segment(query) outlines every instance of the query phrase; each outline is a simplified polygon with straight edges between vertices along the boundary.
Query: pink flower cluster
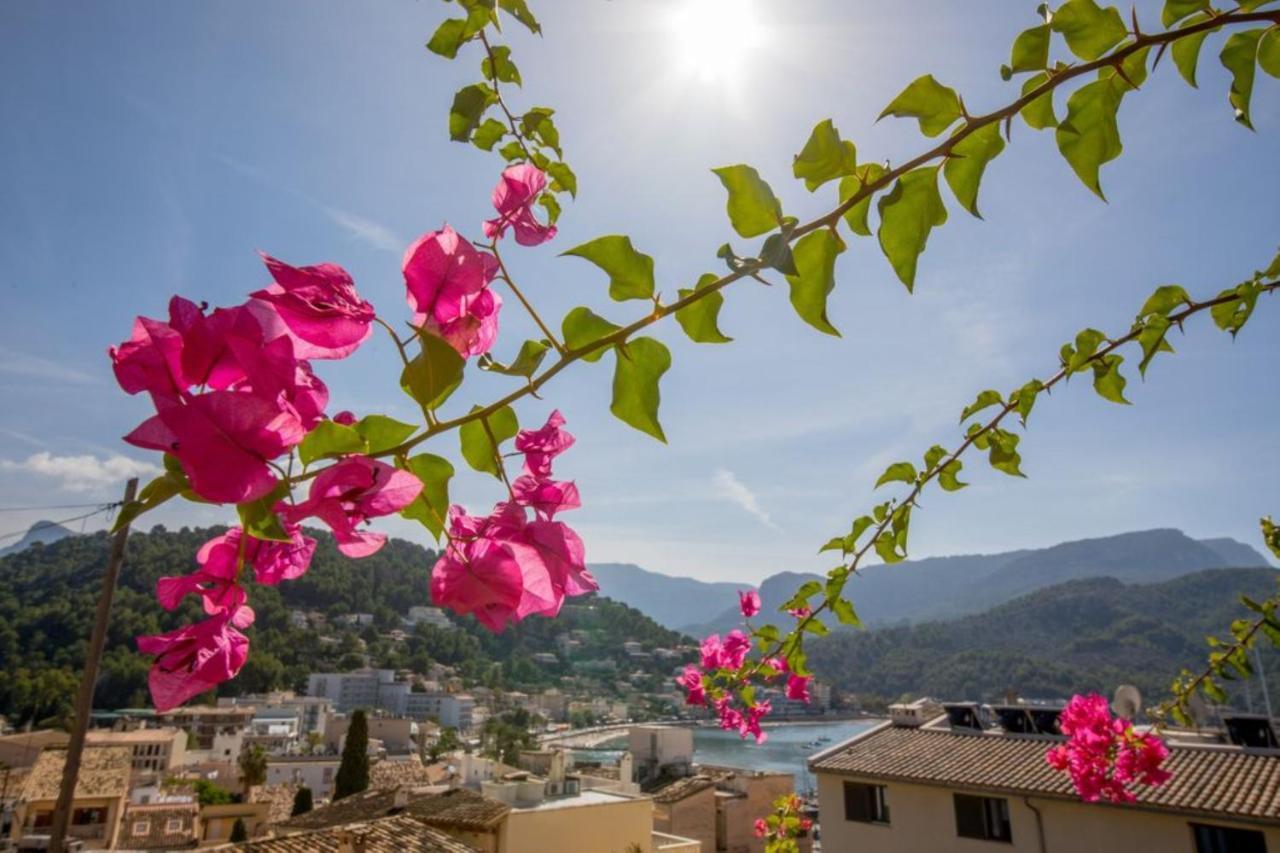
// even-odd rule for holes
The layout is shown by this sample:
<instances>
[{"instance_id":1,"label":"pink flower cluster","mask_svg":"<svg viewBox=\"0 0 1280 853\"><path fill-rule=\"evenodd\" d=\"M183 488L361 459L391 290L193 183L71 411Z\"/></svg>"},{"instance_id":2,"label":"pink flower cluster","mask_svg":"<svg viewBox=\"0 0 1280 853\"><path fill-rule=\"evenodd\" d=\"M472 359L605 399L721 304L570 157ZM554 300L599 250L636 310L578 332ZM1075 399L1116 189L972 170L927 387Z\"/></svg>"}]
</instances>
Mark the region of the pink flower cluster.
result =
<instances>
[{"instance_id":1,"label":"pink flower cluster","mask_svg":"<svg viewBox=\"0 0 1280 853\"><path fill-rule=\"evenodd\" d=\"M110 350L115 376L127 394L148 393L157 411L124 438L135 446L164 452L177 460L194 495L209 502L244 504L282 493L273 460L290 453L325 417L329 389L314 374L309 360L347 358L369 337L375 317L374 307L360 297L348 272L333 263L296 267L263 255L272 283L238 306L212 310L175 295L166 321L138 317L129 340ZM383 547L385 535L364 529L369 520L401 511L418 497L424 485L412 474L363 455L347 455L314 476L305 501L280 500L272 507L288 541L260 540L237 527L207 542L197 554L197 569L188 575L161 578L156 594L163 607L173 611L188 594L200 597L207 619L168 633L137 638L140 651L155 656L149 679L154 705L164 711L235 676L248 658L248 638L241 632L255 620L240 574L251 568L258 583L273 584L305 574L317 543L302 533L300 522L317 517L331 529L340 552L351 557L366 557ZM437 602L476 615L493 630L532 613L555 615L566 595L579 595L598 588L585 567L582 541L554 515L580 505L576 485L551 479L551 460L573 442L557 412L542 429L520 433L516 447L526 454L526 473L511 485L511 499L485 518L473 518L455 506L450 513L450 545L433 571L432 593ZM403 270L414 326L439 334L464 358L488 352L496 339L501 298L489 287L500 269L495 255L477 250L447 225L418 239L405 253ZM496 242L510 227L520 245L533 246L554 238L557 229L539 222L531 210L546 185L546 175L528 164L509 167L491 196L499 217L484 223L484 234ZM342 411L333 420L348 427L358 422L352 412Z\"/></svg>"},{"instance_id":2,"label":"pink flower cluster","mask_svg":"<svg viewBox=\"0 0 1280 853\"><path fill-rule=\"evenodd\" d=\"M802 836L811 830L813 821L803 815L803 801L793 793L781 797L773 802L773 813L768 816L755 819L753 823L753 832L756 838L767 839L766 850L797 850L794 839Z\"/></svg>"},{"instance_id":3,"label":"pink flower cluster","mask_svg":"<svg viewBox=\"0 0 1280 853\"><path fill-rule=\"evenodd\" d=\"M738 731L742 738L754 737L757 743L764 743L768 736L761 728L761 720L772 711L772 701L767 698L755 699L740 706L734 704L732 693L716 685L717 678L736 677L747 667L752 641L749 635L736 628L725 635L713 634L701 641L699 664L688 664L676 679L676 684L685 692L687 705L708 707L717 714L722 729ZM787 700L811 702L809 687L812 677L792 672L785 658L775 657L759 662L759 672L767 684L785 676L781 691ZM748 618L758 613L762 606L758 592L750 590L739 593L740 611Z\"/></svg>"},{"instance_id":4,"label":"pink flower cluster","mask_svg":"<svg viewBox=\"0 0 1280 853\"><path fill-rule=\"evenodd\" d=\"M463 614L472 613L486 627L496 632L531 615L556 616L567 596L576 596L597 590L599 586L586 568L583 542L571 528L554 518L558 513L581 506L576 484L552 479L552 460L573 444L573 436L563 429L564 418L556 410L541 429L521 431L516 438L516 449L525 456L524 473L512 483L509 500L497 504L488 516L470 516L461 505L449 508L448 545L432 570L431 595L434 602Z\"/></svg>"},{"instance_id":5,"label":"pink flower cluster","mask_svg":"<svg viewBox=\"0 0 1280 853\"><path fill-rule=\"evenodd\" d=\"M1161 766L1170 752L1162 740L1149 732L1138 732L1128 720L1112 717L1107 700L1098 694L1073 696L1059 718L1060 729L1069 737L1068 743L1047 750L1046 761L1056 770L1068 773L1076 790L1085 801L1092 802L1102 799L1117 803L1133 802L1136 798L1129 786L1137 784L1159 786L1171 777Z\"/></svg>"}]
</instances>

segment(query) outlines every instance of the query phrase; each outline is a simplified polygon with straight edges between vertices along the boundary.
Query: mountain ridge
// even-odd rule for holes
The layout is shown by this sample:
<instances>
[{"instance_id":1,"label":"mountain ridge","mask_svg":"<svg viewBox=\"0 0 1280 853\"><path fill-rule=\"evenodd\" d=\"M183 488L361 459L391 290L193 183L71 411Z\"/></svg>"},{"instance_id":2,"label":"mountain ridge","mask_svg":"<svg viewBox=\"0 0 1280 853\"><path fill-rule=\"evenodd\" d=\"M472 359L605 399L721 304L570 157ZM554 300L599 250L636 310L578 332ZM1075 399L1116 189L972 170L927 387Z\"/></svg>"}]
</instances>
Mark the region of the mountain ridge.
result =
<instances>
[{"instance_id":1,"label":"mountain ridge","mask_svg":"<svg viewBox=\"0 0 1280 853\"><path fill-rule=\"evenodd\" d=\"M47 520L39 520L34 523L16 543L0 549L0 557L20 552L35 544L49 545L68 537L79 535L59 523Z\"/></svg>"}]
</instances>

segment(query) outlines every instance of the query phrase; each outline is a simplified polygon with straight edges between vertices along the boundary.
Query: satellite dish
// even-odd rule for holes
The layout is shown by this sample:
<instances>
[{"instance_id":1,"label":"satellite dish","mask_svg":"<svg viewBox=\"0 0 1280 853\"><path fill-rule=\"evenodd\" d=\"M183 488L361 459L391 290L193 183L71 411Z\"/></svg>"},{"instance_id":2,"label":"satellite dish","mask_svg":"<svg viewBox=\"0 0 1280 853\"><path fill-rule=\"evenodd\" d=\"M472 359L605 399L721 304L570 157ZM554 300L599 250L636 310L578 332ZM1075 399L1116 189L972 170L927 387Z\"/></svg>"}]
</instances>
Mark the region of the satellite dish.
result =
<instances>
[{"instance_id":1,"label":"satellite dish","mask_svg":"<svg viewBox=\"0 0 1280 853\"><path fill-rule=\"evenodd\" d=\"M1138 688L1132 685L1121 685L1116 690L1111 706L1112 710L1117 716L1127 720L1133 720L1141 708L1141 696Z\"/></svg>"}]
</instances>

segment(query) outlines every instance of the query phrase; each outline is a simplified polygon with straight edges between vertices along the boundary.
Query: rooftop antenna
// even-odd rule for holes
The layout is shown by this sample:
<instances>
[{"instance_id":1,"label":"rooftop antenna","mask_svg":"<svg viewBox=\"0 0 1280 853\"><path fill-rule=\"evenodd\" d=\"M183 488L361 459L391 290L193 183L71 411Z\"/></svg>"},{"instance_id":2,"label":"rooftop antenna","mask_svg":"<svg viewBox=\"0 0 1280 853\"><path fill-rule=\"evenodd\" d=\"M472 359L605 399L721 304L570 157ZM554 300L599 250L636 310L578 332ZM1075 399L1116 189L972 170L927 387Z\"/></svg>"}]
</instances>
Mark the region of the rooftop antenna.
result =
<instances>
[{"instance_id":1,"label":"rooftop antenna","mask_svg":"<svg viewBox=\"0 0 1280 853\"><path fill-rule=\"evenodd\" d=\"M1125 684L1117 688L1110 708L1117 716L1127 720L1133 720L1141 707L1141 696L1137 687Z\"/></svg>"}]
</instances>

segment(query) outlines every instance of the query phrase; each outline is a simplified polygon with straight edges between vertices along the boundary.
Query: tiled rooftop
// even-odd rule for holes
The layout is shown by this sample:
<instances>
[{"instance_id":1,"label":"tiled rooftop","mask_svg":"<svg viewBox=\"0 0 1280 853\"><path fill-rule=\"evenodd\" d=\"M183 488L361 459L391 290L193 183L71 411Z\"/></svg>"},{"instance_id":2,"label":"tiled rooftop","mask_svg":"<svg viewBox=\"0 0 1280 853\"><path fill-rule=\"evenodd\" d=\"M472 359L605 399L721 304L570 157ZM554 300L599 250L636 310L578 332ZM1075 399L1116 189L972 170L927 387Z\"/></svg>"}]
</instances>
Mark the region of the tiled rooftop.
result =
<instances>
[{"instance_id":1,"label":"tiled rooftop","mask_svg":"<svg viewBox=\"0 0 1280 853\"><path fill-rule=\"evenodd\" d=\"M81 798L124 796L128 794L132 760L129 747L85 747L83 752L74 797ZM66 758L66 750L46 749L40 755L23 784L22 797L25 801L57 800Z\"/></svg>"},{"instance_id":2,"label":"tiled rooftop","mask_svg":"<svg viewBox=\"0 0 1280 853\"><path fill-rule=\"evenodd\" d=\"M127 806L120 836L120 846L127 849L160 850L170 850L196 846L195 822L200 806L193 804L156 804ZM148 831L141 835L134 834L135 827L142 822L146 822ZM180 821L180 829L174 832L169 831L170 820Z\"/></svg>"},{"instance_id":3,"label":"tiled rooftop","mask_svg":"<svg viewBox=\"0 0 1280 853\"><path fill-rule=\"evenodd\" d=\"M476 849L427 826L409 815L398 815L365 822L348 823L276 838L245 843L234 849L262 853L336 853L344 848L349 850L354 847L369 853L399 853L403 851L417 851L421 853L476 853Z\"/></svg>"},{"instance_id":4,"label":"tiled rooftop","mask_svg":"<svg viewBox=\"0 0 1280 853\"><path fill-rule=\"evenodd\" d=\"M1053 739L989 733L966 734L933 727L898 727L885 723L810 759L811 770L878 779L1074 799L1078 799L1067 776L1050 768L1043 757ZM1280 819L1280 751L1243 750L1232 746L1189 746L1173 743L1165 765L1173 778L1161 787L1139 786L1133 789L1139 806L1225 817Z\"/></svg>"},{"instance_id":5,"label":"tiled rooftop","mask_svg":"<svg viewBox=\"0 0 1280 853\"><path fill-rule=\"evenodd\" d=\"M457 789L439 793L410 793L407 807L401 812L436 828L469 830L484 832L495 828L510 810L509 806L464 789ZM367 821L392 814L395 810L395 790L370 790L343 799L279 824L281 830L322 828L360 821Z\"/></svg>"},{"instance_id":6,"label":"tiled rooftop","mask_svg":"<svg viewBox=\"0 0 1280 853\"><path fill-rule=\"evenodd\" d=\"M711 778L705 775L696 775L675 780L653 791L651 795L655 803L671 803L679 801L709 788L714 787L715 783Z\"/></svg>"}]
</instances>

